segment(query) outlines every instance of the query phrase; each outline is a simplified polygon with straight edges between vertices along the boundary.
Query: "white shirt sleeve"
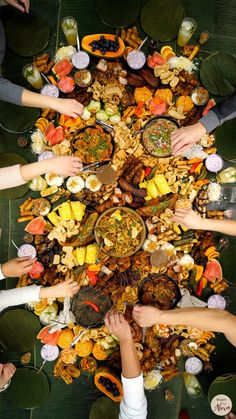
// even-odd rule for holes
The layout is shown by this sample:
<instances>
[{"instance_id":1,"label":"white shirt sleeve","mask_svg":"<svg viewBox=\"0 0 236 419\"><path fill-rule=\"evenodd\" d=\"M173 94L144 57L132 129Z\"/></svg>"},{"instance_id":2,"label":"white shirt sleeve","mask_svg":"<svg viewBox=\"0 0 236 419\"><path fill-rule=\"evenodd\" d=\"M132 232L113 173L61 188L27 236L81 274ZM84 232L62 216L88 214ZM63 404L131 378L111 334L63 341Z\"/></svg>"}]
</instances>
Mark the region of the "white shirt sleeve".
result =
<instances>
[{"instance_id":1,"label":"white shirt sleeve","mask_svg":"<svg viewBox=\"0 0 236 419\"><path fill-rule=\"evenodd\" d=\"M0 264L0 280L4 279L5 277L2 271L1 266Z\"/></svg>"},{"instance_id":2,"label":"white shirt sleeve","mask_svg":"<svg viewBox=\"0 0 236 419\"><path fill-rule=\"evenodd\" d=\"M120 410L119 419L146 419L147 415L147 402L146 397L144 391L143 376L142 373L139 377L128 379L122 376L123 391L124 395L120 405Z\"/></svg>"},{"instance_id":3,"label":"white shirt sleeve","mask_svg":"<svg viewBox=\"0 0 236 419\"><path fill-rule=\"evenodd\" d=\"M31 286L25 287L12 289L8 290L4 290L0 291L0 311L8 307L13 306L24 304L28 302L34 301L38 301L40 299L39 295L41 286L37 286L33 285Z\"/></svg>"}]
</instances>

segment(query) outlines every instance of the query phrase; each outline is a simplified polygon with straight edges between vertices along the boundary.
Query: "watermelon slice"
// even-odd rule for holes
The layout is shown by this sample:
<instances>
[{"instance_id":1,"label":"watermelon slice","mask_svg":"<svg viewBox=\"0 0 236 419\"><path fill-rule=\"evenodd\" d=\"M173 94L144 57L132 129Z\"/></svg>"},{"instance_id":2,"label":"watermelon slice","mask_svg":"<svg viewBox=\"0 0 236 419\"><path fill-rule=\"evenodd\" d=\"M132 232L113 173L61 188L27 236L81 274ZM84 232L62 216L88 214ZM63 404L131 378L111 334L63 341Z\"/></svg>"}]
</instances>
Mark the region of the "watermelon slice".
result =
<instances>
[{"instance_id":1,"label":"watermelon slice","mask_svg":"<svg viewBox=\"0 0 236 419\"><path fill-rule=\"evenodd\" d=\"M37 336L37 340L38 339L44 344L48 344L56 346L58 342L61 332L62 331L57 331L53 333L49 333L50 327L51 326L46 326L42 329L41 329Z\"/></svg>"},{"instance_id":2,"label":"watermelon slice","mask_svg":"<svg viewBox=\"0 0 236 419\"><path fill-rule=\"evenodd\" d=\"M43 234L46 226L46 222L43 217L39 216L40 217L37 217L28 223L26 227L25 226L25 231L33 235L39 235Z\"/></svg>"},{"instance_id":3,"label":"watermelon slice","mask_svg":"<svg viewBox=\"0 0 236 419\"><path fill-rule=\"evenodd\" d=\"M44 267L43 266L40 262L36 261L33 266L33 267L29 273L29 275L31 278L32 279L39 279L44 271Z\"/></svg>"},{"instance_id":4,"label":"watermelon slice","mask_svg":"<svg viewBox=\"0 0 236 419\"><path fill-rule=\"evenodd\" d=\"M55 127L53 123L49 123L49 124L45 132L45 136L46 140L50 141L49 140L53 135L55 131Z\"/></svg>"},{"instance_id":5,"label":"watermelon slice","mask_svg":"<svg viewBox=\"0 0 236 419\"><path fill-rule=\"evenodd\" d=\"M52 146L57 145L55 144L60 144L64 139L64 131L63 127L59 126L56 128L55 128L54 132L50 139L49 140L49 145Z\"/></svg>"},{"instance_id":6,"label":"watermelon slice","mask_svg":"<svg viewBox=\"0 0 236 419\"><path fill-rule=\"evenodd\" d=\"M153 60L152 56L149 55L147 59L147 63L148 67L152 68L153 70L155 68L156 64Z\"/></svg>"},{"instance_id":7,"label":"watermelon slice","mask_svg":"<svg viewBox=\"0 0 236 419\"><path fill-rule=\"evenodd\" d=\"M75 86L75 83L73 77L63 76L58 83L58 89L64 93L70 93L74 90Z\"/></svg>"},{"instance_id":8,"label":"watermelon slice","mask_svg":"<svg viewBox=\"0 0 236 419\"><path fill-rule=\"evenodd\" d=\"M59 62L60 63L55 64L53 68L52 69L53 73L55 74L58 79L60 79L65 76L66 76L70 73L73 68L73 66L69 58L64 58L64 59Z\"/></svg>"},{"instance_id":9,"label":"watermelon slice","mask_svg":"<svg viewBox=\"0 0 236 419\"><path fill-rule=\"evenodd\" d=\"M166 60L156 51L155 50L152 56L152 59L156 65L162 66L162 65L166 64Z\"/></svg>"},{"instance_id":10,"label":"watermelon slice","mask_svg":"<svg viewBox=\"0 0 236 419\"><path fill-rule=\"evenodd\" d=\"M211 282L213 282L217 279L222 279L222 269L220 263L215 259L210 260L212 261L207 262L207 264L204 272L203 275L204 276Z\"/></svg>"}]
</instances>

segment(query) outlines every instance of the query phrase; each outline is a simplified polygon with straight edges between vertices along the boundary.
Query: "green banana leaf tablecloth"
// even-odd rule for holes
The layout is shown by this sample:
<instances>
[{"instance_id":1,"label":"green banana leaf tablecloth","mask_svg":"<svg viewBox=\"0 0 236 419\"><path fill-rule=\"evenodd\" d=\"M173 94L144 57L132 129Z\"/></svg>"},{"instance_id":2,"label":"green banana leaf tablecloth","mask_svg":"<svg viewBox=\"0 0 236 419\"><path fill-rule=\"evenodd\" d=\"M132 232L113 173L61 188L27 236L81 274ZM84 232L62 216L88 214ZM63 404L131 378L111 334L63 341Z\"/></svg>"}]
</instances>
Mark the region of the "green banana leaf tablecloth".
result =
<instances>
[{"instance_id":1,"label":"green banana leaf tablecloth","mask_svg":"<svg viewBox=\"0 0 236 419\"><path fill-rule=\"evenodd\" d=\"M204 396L196 400L187 397L181 375L169 383L163 383L157 391L147 392L148 406L148 419L177 419L181 409L186 409L189 413L191 419L212 419L217 417L211 412L206 395L209 385L217 375L236 372L236 349L225 340L224 336L217 336L216 341L217 350L213 357L214 371L209 374L203 373L199 378L204 390ZM47 363L43 370L50 382L50 392L48 400L40 407L32 410L23 410L13 407L7 399L7 392L0 394L0 419L88 419L91 402L103 395L93 386L93 379L86 376L82 377L71 385L67 386L60 380L54 378L52 372L53 363ZM210 40L203 49L201 57L204 58L213 52L218 50L236 54L236 5L234 0L183 0L186 15L194 18L198 22L197 35L203 30L208 30L210 34ZM80 36L91 33L110 32L110 28L106 27L98 18L96 14L95 0L31 0L31 8L34 13L41 15L50 26L51 34L50 42L46 49L50 54L54 53L56 46L64 42L60 27L61 18L65 16L73 16L77 18ZM1 230L0 245L0 260L5 261L16 256L16 251L11 242L12 238L19 245L22 241L22 225L17 222L19 206L27 196L19 199L0 199L0 226ZM236 313L236 246L232 244L225 252L224 275L232 284L226 294L230 300L229 311ZM216 131L217 141L221 154L229 158L236 158L236 120L226 124ZM27 58L21 58L8 49L3 67L3 73L11 80L21 84L25 83L21 75L21 68L31 60ZM27 160L32 161L33 157L29 149L22 149L17 146L18 135L9 133L0 129L0 153L17 153ZM36 343L33 352L31 366L40 367L42 361L40 355L40 345ZM0 353L0 359L13 361L20 366L19 354L13 353L6 354ZM172 389L175 397L172 403L165 401L164 392L166 388ZM17 279L8 279L0 282L3 288L13 288ZM2 10L3 19L12 11Z\"/></svg>"}]
</instances>

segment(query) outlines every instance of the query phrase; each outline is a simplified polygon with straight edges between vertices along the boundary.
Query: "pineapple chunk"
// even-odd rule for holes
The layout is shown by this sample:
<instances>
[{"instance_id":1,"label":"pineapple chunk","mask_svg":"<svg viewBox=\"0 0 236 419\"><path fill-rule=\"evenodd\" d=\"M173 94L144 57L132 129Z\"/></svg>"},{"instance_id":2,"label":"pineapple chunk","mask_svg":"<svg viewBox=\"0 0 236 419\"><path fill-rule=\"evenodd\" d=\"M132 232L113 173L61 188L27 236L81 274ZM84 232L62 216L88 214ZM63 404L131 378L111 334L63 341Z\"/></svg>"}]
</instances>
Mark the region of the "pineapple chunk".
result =
<instances>
[{"instance_id":1,"label":"pineapple chunk","mask_svg":"<svg viewBox=\"0 0 236 419\"><path fill-rule=\"evenodd\" d=\"M99 246L95 243L94 244L88 245L86 249L86 252L85 263L90 264L95 264L98 254L99 250Z\"/></svg>"},{"instance_id":2,"label":"pineapple chunk","mask_svg":"<svg viewBox=\"0 0 236 419\"><path fill-rule=\"evenodd\" d=\"M181 231L178 225L174 223L173 224L173 229L179 236L181 233Z\"/></svg>"},{"instance_id":3,"label":"pineapple chunk","mask_svg":"<svg viewBox=\"0 0 236 419\"><path fill-rule=\"evenodd\" d=\"M75 250L76 259L77 265L81 266L84 265L85 261L86 253L86 247L77 247Z\"/></svg>"},{"instance_id":4,"label":"pineapple chunk","mask_svg":"<svg viewBox=\"0 0 236 419\"><path fill-rule=\"evenodd\" d=\"M59 213L60 217L64 220L74 220L73 213L72 215L71 207L69 202L63 202L59 208Z\"/></svg>"},{"instance_id":5,"label":"pineapple chunk","mask_svg":"<svg viewBox=\"0 0 236 419\"><path fill-rule=\"evenodd\" d=\"M145 198L144 196L145 201L151 201L149 200L154 199L148 194Z\"/></svg>"},{"instance_id":6,"label":"pineapple chunk","mask_svg":"<svg viewBox=\"0 0 236 419\"><path fill-rule=\"evenodd\" d=\"M157 188L161 195L163 195L167 194L171 192L171 190L164 175L162 174L157 174L153 179L155 183Z\"/></svg>"},{"instance_id":7,"label":"pineapple chunk","mask_svg":"<svg viewBox=\"0 0 236 419\"><path fill-rule=\"evenodd\" d=\"M158 190L154 181L152 180L148 182L147 183L147 188L148 196L149 194L152 198L156 198L159 195Z\"/></svg>"},{"instance_id":8,"label":"pineapple chunk","mask_svg":"<svg viewBox=\"0 0 236 419\"><path fill-rule=\"evenodd\" d=\"M57 226L60 222L60 218L57 213L53 210L54 211L50 212L47 216L50 222L55 226Z\"/></svg>"},{"instance_id":9,"label":"pineapple chunk","mask_svg":"<svg viewBox=\"0 0 236 419\"><path fill-rule=\"evenodd\" d=\"M78 201L76 202L72 202L70 203L72 211L74 218L76 221L80 221L82 220L85 213L86 207L87 206Z\"/></svg>"},{"instance_id":10,"label":"pineapple chunk","mask_svg":"<svg viewBox=\"0 0 236 419\"><path fill-rule=\"evenodd\" d=\"M147 183L149 182L146 181L141 182L139 184L139 188L147 188Z\"/></svg>"},{"instance_id":11,"label":"pineapple chunk","mask_svg":"<svg viewBox=\"0 0 236 419\"><path fill-rule=\"evenodd\" d=\"M181 224L181 227L184 232L188 231L189 229Z\"/></svg>"}]
</instances>

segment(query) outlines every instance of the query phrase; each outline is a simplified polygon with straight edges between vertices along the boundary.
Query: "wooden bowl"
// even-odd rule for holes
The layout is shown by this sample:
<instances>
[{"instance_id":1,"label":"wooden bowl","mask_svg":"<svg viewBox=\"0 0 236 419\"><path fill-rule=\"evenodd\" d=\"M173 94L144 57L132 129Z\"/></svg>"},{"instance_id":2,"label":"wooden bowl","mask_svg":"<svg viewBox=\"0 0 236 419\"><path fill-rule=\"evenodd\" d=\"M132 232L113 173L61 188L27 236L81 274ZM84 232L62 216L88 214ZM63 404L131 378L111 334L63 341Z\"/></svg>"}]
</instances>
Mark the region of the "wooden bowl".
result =
<instances>
[{"instance_id":1,"label":"wooden bowl","mask_svg":"<svg viewBox=\"0 0 236 419\"><path fill-rule=\"evenodd\" d=\"M126 212L131 214L135 214L136 218L139 220L142 225L142 232L141 232L139 244L134 248L134 250L121 254L117 254L117 253L111 250L112 251L105 251L102 247L102 250L110 256L119 258L131 256L137 252L142 246L146 237L146 226L143 220L139 214L134 211L134 210L127 207L123 207L123 206L120 207L116 206L118 207L113 207L103 212L96 222L94 230L95 239L98 245L100 246L102 245L102 241L100 237L98 235L97 230L100 222L103 218L103 217L111 214L117 210L121 210L126 211Z\"/></svg>"}]
</instances>

